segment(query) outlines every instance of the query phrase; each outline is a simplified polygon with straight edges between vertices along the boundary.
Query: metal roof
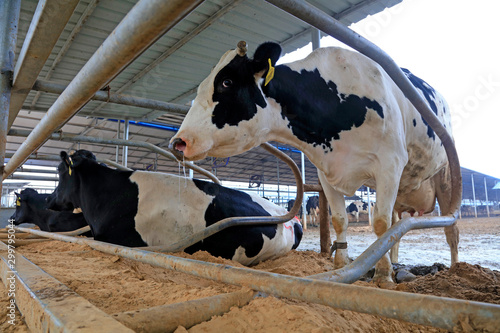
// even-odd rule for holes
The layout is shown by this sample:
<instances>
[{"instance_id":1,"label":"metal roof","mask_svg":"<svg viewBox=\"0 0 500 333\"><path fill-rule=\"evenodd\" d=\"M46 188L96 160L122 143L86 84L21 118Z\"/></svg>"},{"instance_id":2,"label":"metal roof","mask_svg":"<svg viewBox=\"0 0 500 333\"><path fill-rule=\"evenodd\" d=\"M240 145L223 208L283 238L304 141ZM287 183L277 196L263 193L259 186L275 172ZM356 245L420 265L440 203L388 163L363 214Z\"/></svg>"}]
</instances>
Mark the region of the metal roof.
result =
<instances>
[{"instance_id":1,"label":"metal roof","mask_svg":"<svg viewBox=\"0 0 500 333\"><path fill-rule=\"evenodd\" d=\"M205 78L224 52L235 47L238 41L244 40L249 44L249 54L262 42L273 41L280 43L285 54L307 45L311 40L312 27L302 21L262 0L206 0L144 52L109 83L109 91L178 104L188 105L195 95L197 86ZM131 0L80 0L52 49L39 74L37 79L67 85L85 64L137 1ZM71 120L62 127L62 132L107 138L117 138L118 119L132 120L129 139L146 141L164 148L184 117L180 114L91 100ZM285 164L259 147L249 152L230 158L226 166L209 158L195 163L209 170L215 170L221 180L241 181L248 182L252 175L264 175L265 183L275 183L279 180L281 184L294 184L293 176ZM351 24L396 4L402 0L311 0L309 2L347 25ZM57 94L31 90L11 128L32 130L57 98ZM99 158L115 160L116 146L78 144L49 140L37 152L41 155L58 155L61 150L87 149L95 153ZM34 0L22 0L16 55L17 60L39 2ZM156 154L143 149L130 147L128 154L128 168L145 169L154 164ZM177 163L160 158L157 171L178 173L179 168ZM316 168L307 160L306 167L306 183L317 184ZM8 136L7 154L15 152L24 139L20 137ZM300 154L292 147L283 147L285 151L300 165ZM55 161L30 160L28 164L55 165Z\"/></svg>"}]
</instances>

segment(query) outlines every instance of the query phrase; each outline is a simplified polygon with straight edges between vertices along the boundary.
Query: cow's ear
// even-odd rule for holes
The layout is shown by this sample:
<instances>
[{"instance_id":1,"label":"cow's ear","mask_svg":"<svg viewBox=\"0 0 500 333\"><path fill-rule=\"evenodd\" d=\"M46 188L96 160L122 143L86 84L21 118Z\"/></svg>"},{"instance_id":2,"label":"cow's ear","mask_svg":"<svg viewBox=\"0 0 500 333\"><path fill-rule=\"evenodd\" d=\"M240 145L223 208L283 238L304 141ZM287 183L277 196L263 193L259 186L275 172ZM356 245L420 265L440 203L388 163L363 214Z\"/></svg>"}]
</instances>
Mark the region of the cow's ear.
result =
<instances>
[{"instance_id":1,"label":"cow's ear","mask_svg":"<svg viewBox=\"0 0 500 333\"><path fill-rule=\"evenodd\" d=\"M62 162L64 162L65 163L67 167L69 167L71 162L69 155L64 151L61 151L60 155Z\"/></svg>"},{"instance_id":2,"label":"cow's ear","mask_svg":"<svg viewBox=\"0 0 500 333\"><path fill-rule=\"evenodd\" d=\"M261 72L263 72L263 76L268 74L271 70L272 72L274 68L273 68L280 57L282 49L279 44L272 42L267 42L260 45L255 52L252 62L254 74Z\"/></svg>"}]
</instances>

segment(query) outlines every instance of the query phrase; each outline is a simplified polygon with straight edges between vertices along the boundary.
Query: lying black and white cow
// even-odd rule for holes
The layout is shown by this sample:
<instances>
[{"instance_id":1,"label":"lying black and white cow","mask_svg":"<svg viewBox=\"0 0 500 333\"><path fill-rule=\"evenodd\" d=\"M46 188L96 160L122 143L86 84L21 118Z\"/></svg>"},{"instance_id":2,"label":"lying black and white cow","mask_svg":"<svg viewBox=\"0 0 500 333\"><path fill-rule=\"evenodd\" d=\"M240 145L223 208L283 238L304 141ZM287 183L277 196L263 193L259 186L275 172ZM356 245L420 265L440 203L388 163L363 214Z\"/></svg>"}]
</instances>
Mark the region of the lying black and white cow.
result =
<instances>
[{"instance_id":1,"label":"lying black and white cow","mask_svg":"<svg viewBox=\"0 0 500 333\"><path fill-rule=\"evenodd\" d=\"M58 169L60 182L49 203L49 207L64 208L80 207L92 230L96 240L127 246L152 246L172 244L227 217L242 216L276 216L285 214L286 210L261 197L234 190L209 182L166 174L140 171L125 171L115 170L98 164L93 158L89 158L89 151L79 150L70 156L61 151L61 162ZM279 225L241 226L228 228L186 249L189 254L203 249L215 256L231 259L246 265L254 264L264 260L282 255L298 246L302 236L302 228L298 220L294 219Z\"/></svg>"},{"instance_id":2,"label":"lying black and white cow","mask_svg":"<svg viewBox=\"0 0 500 333\"><path fill-rule=\"evenodd\" d=\"M377 63L358 53L341 48L319 48L302 60L274 67L281 54L281 46L268 41L256 49L253 59L247 57L245 44L239 44L238 48L225 53L209 75L199 86L196 97L178 132L171 140L171 147L187 160L198 160L206 156L225 157L241 153L268 141L275 141L291 145L303 151L319 171L319 177L332 211L332 219L337 235L337 242L346 242L347 218L345 208L344 195L352 196L363 184L377 190L377 200L374 212L374 231L379 237L390 227L394 205L398 197L418 189L421 183L445 167L447 160L441 141L388 75ZM404 69L408 78L418 90L447 129L451 130L449 109L443 97L424 81ZM391 281L392 268L387 254L376 264L375 282ZM458 230L456 225L448 227L447 239L452 253L452 264L457 258ZM338 249L333 262L338 268L348 263L347 249Z\"/></svg>"},{"instance_id":3,"label":"lying black and white cow","mask_svg":"<svg viewBox=\"0 0 500 333\"><path fill-rule=\"evenodd\" d=\"M356 221L359 222L359 214L361 213L368 214L369 212L368 207L368 203L363 201L358 200L351 203L347 206L346 211L347 213L352 215L352 216L356 217ZM371 201L370 206L371 211L373 211L375 204Z\"/></svg>"},{"instance_id":4,"label":"lying black and white cow","mask_svg":"<svg viewBox=\"0 0 500 333\"><path fill-rule=\"evenodd\" d=\"M30 189L25 189L20 192L20 194L16 193L16 211L11 217L14 225L19 225L25 223L32 223L38 226L43 231L55 232L72 231L84 227L88 225L82 213L75 214L71 211L55 211L47 209L47 204L46 199L50 196L47 194L39 194L36 190Z\"/></svg>"}]
</instances>

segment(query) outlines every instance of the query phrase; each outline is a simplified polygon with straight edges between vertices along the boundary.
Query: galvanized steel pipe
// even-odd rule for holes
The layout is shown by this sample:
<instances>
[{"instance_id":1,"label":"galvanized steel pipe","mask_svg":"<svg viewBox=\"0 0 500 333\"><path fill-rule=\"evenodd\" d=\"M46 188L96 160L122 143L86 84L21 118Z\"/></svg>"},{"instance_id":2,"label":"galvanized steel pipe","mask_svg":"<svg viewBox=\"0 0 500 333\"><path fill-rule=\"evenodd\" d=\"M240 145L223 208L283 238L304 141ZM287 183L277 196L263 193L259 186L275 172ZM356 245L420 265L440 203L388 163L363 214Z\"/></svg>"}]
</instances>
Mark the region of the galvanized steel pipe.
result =
<instances>
[{"instance_id":1,"label":"galvanized steel pipe","mask_svg":"<svg viewBox=\"0 0 500 333\"><path fill-rule=\"evenodd\" d=\"M103 91L97 91L90 99L112 103L145 108L163 111L177 114L186 115L190 107L187 106L150 99L142 98L134 96ZM57 94L61 94L68 86L48 81L41 80L37 80L33 86L32 90L40 91Z\"/></svg>"},{"instance_id":2,"label":"galvanized steel pipe","mask_svg":"<svg viewBox=\"0 0 500 333\"><path fill-rule=\"evenodd\" d=\"M425 295L407 293L311 279L253 270L248 268L238 268L221 264L217 264L146 251L80 238L64 236L26 228L15 227L14 229L31 233L57 240L88 245L96 250L176 271L204 278L245 287L280 297L285 297L329 306L342 309L370 314L409 322L452 330L459 326L461 322L466 322L479 331L484 330L493 332L500 327L500 305Z\"/></svg>"},{"instance_id":3,"label":"galvanized steel pipe","mask_svg":"<svg viewBox=\"0 0 500 333\"><path fill-rule=\"evenodd\" d=\"M129 146L145 148L164 156L171 160L181 163L182 165L195 171L205 176L210 179L215 183L220 184L220 182L217 177L208 171L194 164L180 161L179 162L172 153L147 142L119 139L108 139L86 136L58 132L50 134L47 138L51 140L56 140L72 142L80 142L95 143L111 145ZM8 134L11 136L19 136L24 137L28 135L30 131L26 130L11 129Z\"/></svg>"},{"instance_id":4,"label":"galvanized steel pipe","mask_svg":"<svg viewBox=\"0 0 500 333\"><path fill-rule=\"evenodd\" d=\"M65 90L52 105L46 114L23 143L5 167L3 179L9 175L27 159L29 155L41 146L55 130L59 128L66 122L101 88L114 78L125 67L163 34L200 4L203 0L173 0L169 1L157 0L141 0L135 5L84 66Z\"/></svg>"},{"instance_id":5,"label":"galvanized steel pipe","mask_svg":"<svg viewBox=\"0 0 500 333\"><path fill-rule=\"evenodd\" d=\"M290 157L268 143L263 143L261 147L279 158L286 163L292 170L295 177L297 188L297 196L294 204L291 210L286 214L282 216L265 216L243 217L229 217L215 223L200 231L173 244L167 245L147 247L146 249L151 250L165 252L176 252L181 251L190 246L216 233L233 226L242 226L272 224L280 224L288 221L295 217L299 210L302 203L303 193L303 185L300 172L296 164Z\"/></svg>"},{"instance_id":6,"label":"galvanized steel pipe","mask_svg":"<svg viewBox=\"0 0 500 333\"><path fill-rule=\"evenodd\" d=\"M310 276L310 278L325 280L344 283L352 283L356 281L370 270L408 231L418 229L444 227L453 223L457 219L451 216L441 216L437 217L408 217L401 220L395 224L380 237L350 264L336 270Z\"/></svg>"},{"instance_id":7,"label":"galvanized steel pipe","mask_svg":"<svg viewBox=\"0 0 500 333\"><path fill-rule=\"evenodd\" d=\"M377 46L353 31L346 26L327 14L303 0L265 0L268 2L328 34L370 58L382 66L382 67L393 80L440 138L446 150L451 171L452 187L452 194L450 208L450 212L443 212L446 214L453 214L456 222L461 201L462 189L462 182L459 162L457 153L454 146L453 140L436 116L429 107L426 102L391 57Z\"/></svg>"}]
</instances>

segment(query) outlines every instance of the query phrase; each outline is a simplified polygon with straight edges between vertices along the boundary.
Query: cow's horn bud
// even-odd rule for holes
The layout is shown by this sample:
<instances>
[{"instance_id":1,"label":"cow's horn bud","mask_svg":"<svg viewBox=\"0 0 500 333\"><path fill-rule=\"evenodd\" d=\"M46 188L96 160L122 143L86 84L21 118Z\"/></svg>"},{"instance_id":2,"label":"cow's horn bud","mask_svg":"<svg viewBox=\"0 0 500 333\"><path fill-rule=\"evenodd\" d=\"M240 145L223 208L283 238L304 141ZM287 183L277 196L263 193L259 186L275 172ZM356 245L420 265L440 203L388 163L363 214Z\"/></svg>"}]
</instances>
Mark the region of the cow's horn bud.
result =
<instances>
[{"instance_id":1,"label":"cow's horn bud","mask_svg":"<svg viewBox=\"0 0 500 333\"><path fill-rule=\"evenodd\" d=\"M241 57L245 56L245 55L247 51L247 43L244 41L239 41L237 45L237 51L238 55L243 56Z\"/></svg>"}]
</instances>

